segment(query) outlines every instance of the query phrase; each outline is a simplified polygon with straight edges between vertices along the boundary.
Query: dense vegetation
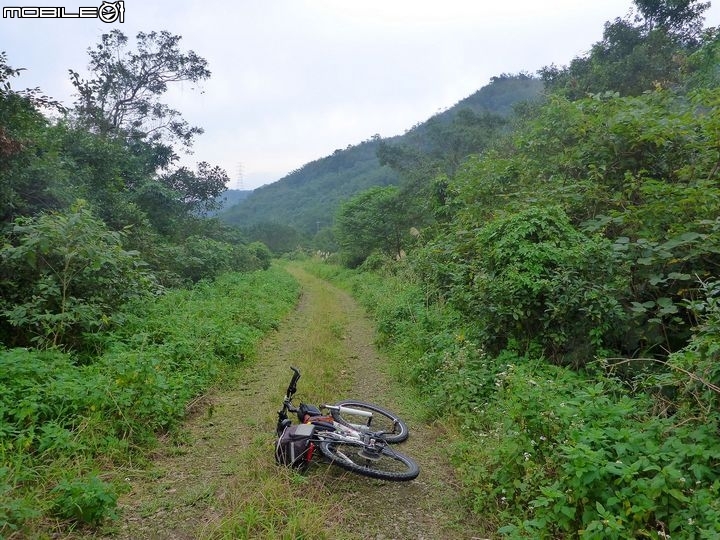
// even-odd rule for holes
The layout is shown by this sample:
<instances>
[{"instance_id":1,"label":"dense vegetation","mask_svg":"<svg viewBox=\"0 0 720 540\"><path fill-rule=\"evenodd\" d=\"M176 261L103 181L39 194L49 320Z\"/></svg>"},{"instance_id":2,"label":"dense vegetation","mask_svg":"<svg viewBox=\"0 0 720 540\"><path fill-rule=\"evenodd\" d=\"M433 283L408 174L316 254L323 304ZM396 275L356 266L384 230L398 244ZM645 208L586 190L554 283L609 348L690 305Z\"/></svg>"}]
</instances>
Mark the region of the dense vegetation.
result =
<instances>
[{"instance_id":1,"label":"dense vegetation","mask_svg":"<svg viewBox=\"0 0 720 540\"><path fill-rule=\"evenodd\" d=\"M273 327L292 305L297 294L295 282L281 272L270 270L270 252L264 244L247 242L238 231L202 216L214 209L228 179L224 171L201 161L194 170L177 166L178 156L203 129L190 126L160 99L171 83L202 81L211 75L203 58L179 48L180 37L164 32L139 33L133 49L124 34L113 30L89 51L89 80L71 71L78 101L69 108L35 90L15 90L12 85L21 70L11 66L5 54L0 54L0 371L0 536L48 528L50 518L95 524L114 513L118 485L108 482L107 467L143 459L138 450L151 444L157 435L172 429L183 416L189 401L202 393L223 369L251 355L258 337Z\"/></svg>"},{"instance_id":2,"label":"dense vegetation","mask_svg":"<svg viewBox=\"0 0 720 540\"><path fill-rule=\"evenodd\" d=\"M720 266L720 71L720 33L701 26L705 3L637 0L635 15L607 23L602 41L566 67L551 66L540 72L548 90L543 102L519 106L505 124L493 126L494 135L480 151L459 161L452 151L416 157L406 146L388 148L402 181L397 188L368 190L343 204L338 212L336 235L342 248L339 260L359 268L352 272L319 266L317 271L344 279L375 313L383 341L394 354L400 375L420 388L438 419L455 422L465 437L453 453L471 508L488 519L488 534L528 538L715 538L720 532L720 325L718 270Z\"/></svg>"},{"instance_id":3,"label":"dense vegetation","mask_svg":"<svg viewBox=\"0 0 720 540\"><path fill-rule=\"evenodd\" d=\"M159 432L171 430L194 397L226 366L251 355L255 341L297 297L296 285L284 273L270 269L270 251L289 252L315 234L313 248L339 249L336 259L355 270L319 264L316 271L345 280L373 312L400 377L419 388L433 415L463 434L452 454L471 508L488 520L485 534L522 538L715 538L720 530L720 237L720 31L701 27L705 4L695 0L635 0L636 14L607 23L602 40L565 67L549 66L539 73L546 92L542 100L519 104L487 90L502 110L464 107L415 127L401 138L369 141L309 165L264 192L310 211L280 220L267 209L249 232L266 243L248 243L239 231L200 217L212 209L228 178L223 171L201 162L195 171L176 166L176 152L201 133L158 100L173 80L200 82L210 75L203 58L178 50L179 37L163 33L139 34L136 54L126 56L128 40L116 31L90 52L91 79L72 74L79 101L67 111L37 91L15 91L9 82L19 73L0 57L0 214L3 238L0 266L0 534L50 516L95 524L113 513L117 489L101 474L102 462L122 464ZM532 96L538 80L525 74L496 78L524 98ZM171 78L138 79L154 63L176 67ZM341 167L355 171L362 183L342 186ZM52 122L39 112L50 108L58 111Z\"/></svg>"},{"instance_id":4,"label":"dense vegetation","mask_svg":"<svg viewBox=\"0 0 720 540\"><path fill-rule=\"evenodd\" d=\"M232 207L248 197L252 192L252 190L233 189L229 189L216 198L217 208L207 213L209 215L215 215L220 212Z\"/></svg>"},{"instance_id":5,"label":"dense vegetation","mask_svg":"<svg viewBox=\"0 0 720 540\"><path fill-rule=\"evenodd\" d=\"M94 345L103 352L87 358L53 348L38 350L19 348L0 350L0 534L4 536L18 529L49 530L52 517L95 525L114 515L118 491L127 487L122 474L112 474L113 466L119 471L143 461L142 449L154 445L158 434L171 432L184 417L193 400L221 375L227 378L232 367L252 356L259 337L278 325L283 315L294 305L298 295L297 284L285 271L274 270L225 274L213 282L202 281L191 289L176 289L154 299L136 299L115 312L116 330L93 334Z\"/></svg>"}]
</instances>

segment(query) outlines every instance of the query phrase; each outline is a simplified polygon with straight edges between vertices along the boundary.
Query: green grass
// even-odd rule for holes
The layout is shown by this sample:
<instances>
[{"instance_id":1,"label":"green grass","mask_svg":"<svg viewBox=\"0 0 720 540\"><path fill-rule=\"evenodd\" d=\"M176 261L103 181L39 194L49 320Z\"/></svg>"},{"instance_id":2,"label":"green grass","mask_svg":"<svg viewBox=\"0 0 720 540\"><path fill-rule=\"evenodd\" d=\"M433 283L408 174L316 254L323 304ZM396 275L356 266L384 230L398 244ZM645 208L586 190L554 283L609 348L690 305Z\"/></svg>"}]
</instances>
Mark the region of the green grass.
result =
<instances>
[{"instance_id":1,"label":"green grass","mask_svg":"<svg viewBox=\"0 0 720 540\"><path fill-rule=\"evenodd\" d=\"M174 431L186 414L186 406L221 379L230 380L235 366L251 360L261 337L275 328L298 298L298 284L288 273L277 267L266 271L225 275L212 282L203 282L189 290L174 290L151 302L128 304L118 317L117 331L93 336L102 354L80 361L68 352L19 349L0 350L0 532L0 536L19 534L36 536L77 523L98 524L114 516L117 494L127 488L119 476L104 472L141 465L160 434Z\"/></svg>"},{"instance_id":2,"label":"green grass","mask_svg":"<svg viewBox=\"0 0 720 540\"><path fill-rule=\"evenodd\" d=\"M232 481L221 502L221 518L205 526L198 536L202 539L250 539L259 538L308 539L343 538L343 533L337 526L343 511L340 499L329 493L321 476L303 476L292 470L278 467L267 462L273 451L266 438L258 438L246 449L240 452L236 458L244 466L233 472Z\"/></svg>"}]
</instances>

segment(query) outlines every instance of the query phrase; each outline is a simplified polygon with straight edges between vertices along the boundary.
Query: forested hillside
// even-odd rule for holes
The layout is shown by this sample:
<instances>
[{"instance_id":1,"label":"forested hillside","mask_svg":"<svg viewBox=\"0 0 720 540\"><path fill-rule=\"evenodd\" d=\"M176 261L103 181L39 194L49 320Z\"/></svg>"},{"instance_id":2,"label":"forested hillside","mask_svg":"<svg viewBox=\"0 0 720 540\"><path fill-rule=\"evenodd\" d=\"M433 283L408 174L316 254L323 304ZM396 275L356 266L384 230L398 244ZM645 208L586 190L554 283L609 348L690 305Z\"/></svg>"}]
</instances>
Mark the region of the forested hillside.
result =
<instances>
[{"instance_id":1,"label":"forested hillside","mask_svg":"<svg viewBox=\"0 0 720 540\"><path fill-rule=\"evenodd\" d=\"M220 195L216 197L215 202L217 205L216 209L207 212L208 215L214 215L231 207L246 199L252 192L252 190L232 189L228 189Z\"/></svg>"},{"instance_id":2,"label":"forested hillside","mask_svg":"<svg viewBox=\"0 0 720 540\"><path fill-rule=\"evenodd\" d=\"M343 200L372 186L393 184L397 182L397 174L389 168L380 165L376 154L380 143L379 139L372 139L343 150L337 150L331 155L309 163L277 182L258 188L247 198L219 215L225 223L246 227L254 225L275 224L295 229L296 233L311 237L321 228L329 227L332 223L334 211Z\"/></svg>"},{"instance_id":3,"label":"forested hillside","mask_svg":"<svg viewBox=\"0 0 720 540\"><path fill-rule=\"evenodd\" d=\"M543 85L541 80L525 75L503 75L492 79L491 83L447 110L413 127L404 135L383 139L378 136L348 148L336 150L333 154L307 164L274 183L258 188L245 200L221 214L221 219L244 228L252 226L251 237L263 233L262 229L275 226L292 227L300 238L305 237L305 244L321 230L331 228L339 205L350 197L371 187L396 185L400 182L397 170L389 166L397 158L387 152L387 148L405 148L409 151L429 156L440 156L454 150L459 160L472 152L482 150L482 141L468 131L476 129L490 116L507 117L515 103L538 99ZM335 247L335 243L327 241L327 230L315 242L318 248L326 249Z\"/></svg>"},{"instance_id":4,"label":"forested hillside","mask_svg":"<svg viewBox=\"0 0 720 540\"><path fill-rule=\"evenodd\" d=\"M386 148L389 163L400 174L400 185L364 191L342 205L335 221L341 261L359 270L350 272L319 266L318 272L343 278L374 312L386 346L395 355L399 373L418 388L443 423L451 411L466 440L454 448L454 458L472 510L487 518L486 535L519 538L716 538L720 533L720 115L720 31L702 26L706 3L635 0L635 13L606 23L602 39L567 66L549 66L540 71L547 90L543 101L521 107L487 142L483 151L458 160L452 150L439 154L434 162L409 148Z\"/></svg>"}]
</instances>

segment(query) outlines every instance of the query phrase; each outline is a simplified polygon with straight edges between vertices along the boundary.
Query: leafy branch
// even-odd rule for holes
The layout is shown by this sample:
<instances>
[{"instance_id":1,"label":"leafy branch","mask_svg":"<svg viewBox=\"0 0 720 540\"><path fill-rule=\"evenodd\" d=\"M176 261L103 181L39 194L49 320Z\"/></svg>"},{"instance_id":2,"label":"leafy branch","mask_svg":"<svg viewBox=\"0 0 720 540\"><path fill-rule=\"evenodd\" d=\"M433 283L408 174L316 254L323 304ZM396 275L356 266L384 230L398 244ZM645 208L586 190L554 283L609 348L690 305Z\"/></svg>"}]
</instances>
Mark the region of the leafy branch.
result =
<instances>
[{"instance_id":1,"label":"leafy branch","mask_svg":"<svg viewBox=\"0 0 720 540\"><path fill-rule=\"evenodd\" d=\"M687 376L691 379L701 384L707 388L720 395L720 387L687 370L663 360L655 358L603 358L602 362L614 362L607 364L607 368L613 368L618 366L635 362L652 362L660 364L673 370L679 371Z\"/></svg>"}]
</instances>

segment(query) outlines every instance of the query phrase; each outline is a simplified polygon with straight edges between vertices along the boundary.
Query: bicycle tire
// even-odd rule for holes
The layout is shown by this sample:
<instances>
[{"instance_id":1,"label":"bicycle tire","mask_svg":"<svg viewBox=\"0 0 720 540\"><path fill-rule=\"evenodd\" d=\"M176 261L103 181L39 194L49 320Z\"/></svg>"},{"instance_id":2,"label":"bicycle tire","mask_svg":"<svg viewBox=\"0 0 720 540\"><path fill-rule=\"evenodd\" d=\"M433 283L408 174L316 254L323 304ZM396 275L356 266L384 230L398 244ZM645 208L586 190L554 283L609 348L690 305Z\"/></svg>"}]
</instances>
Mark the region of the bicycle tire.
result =
<instances>
[{"instance_id":1,"label":"bicycle tire","mask_svg":"<svg viewBox=\"0 0 720 540\"><path fill-rule=\"evenodd\" d=\"M373 478L390 481L409 481L415 479L419 474L420 470L416 462L407 456L388 447L384 447L381 453L369 460L359 453L366 447L361 443L356 443L340 441L323 441L318 444L319 451L333 464L354 473Z\"/></svg>"},{"instance_id":2,"label":"bicycle tire","mask_svg":"<svg viewBox=\"0 0 720 540\"><path fill-rule=\"evenodd\" d=\"M372 412L374 425L369 426L374 431L391 431L382 436L387 443L395 444L400 443L408 439L409 435L409 430L407 424L394 413L377 405L357 400L348 399L336 403L335 406L343 406ZM353 428L358 429L362 426L352 422L348 419L343 417L339 411L330 411L335 421Z\"/></svg>"}]
</instances>

